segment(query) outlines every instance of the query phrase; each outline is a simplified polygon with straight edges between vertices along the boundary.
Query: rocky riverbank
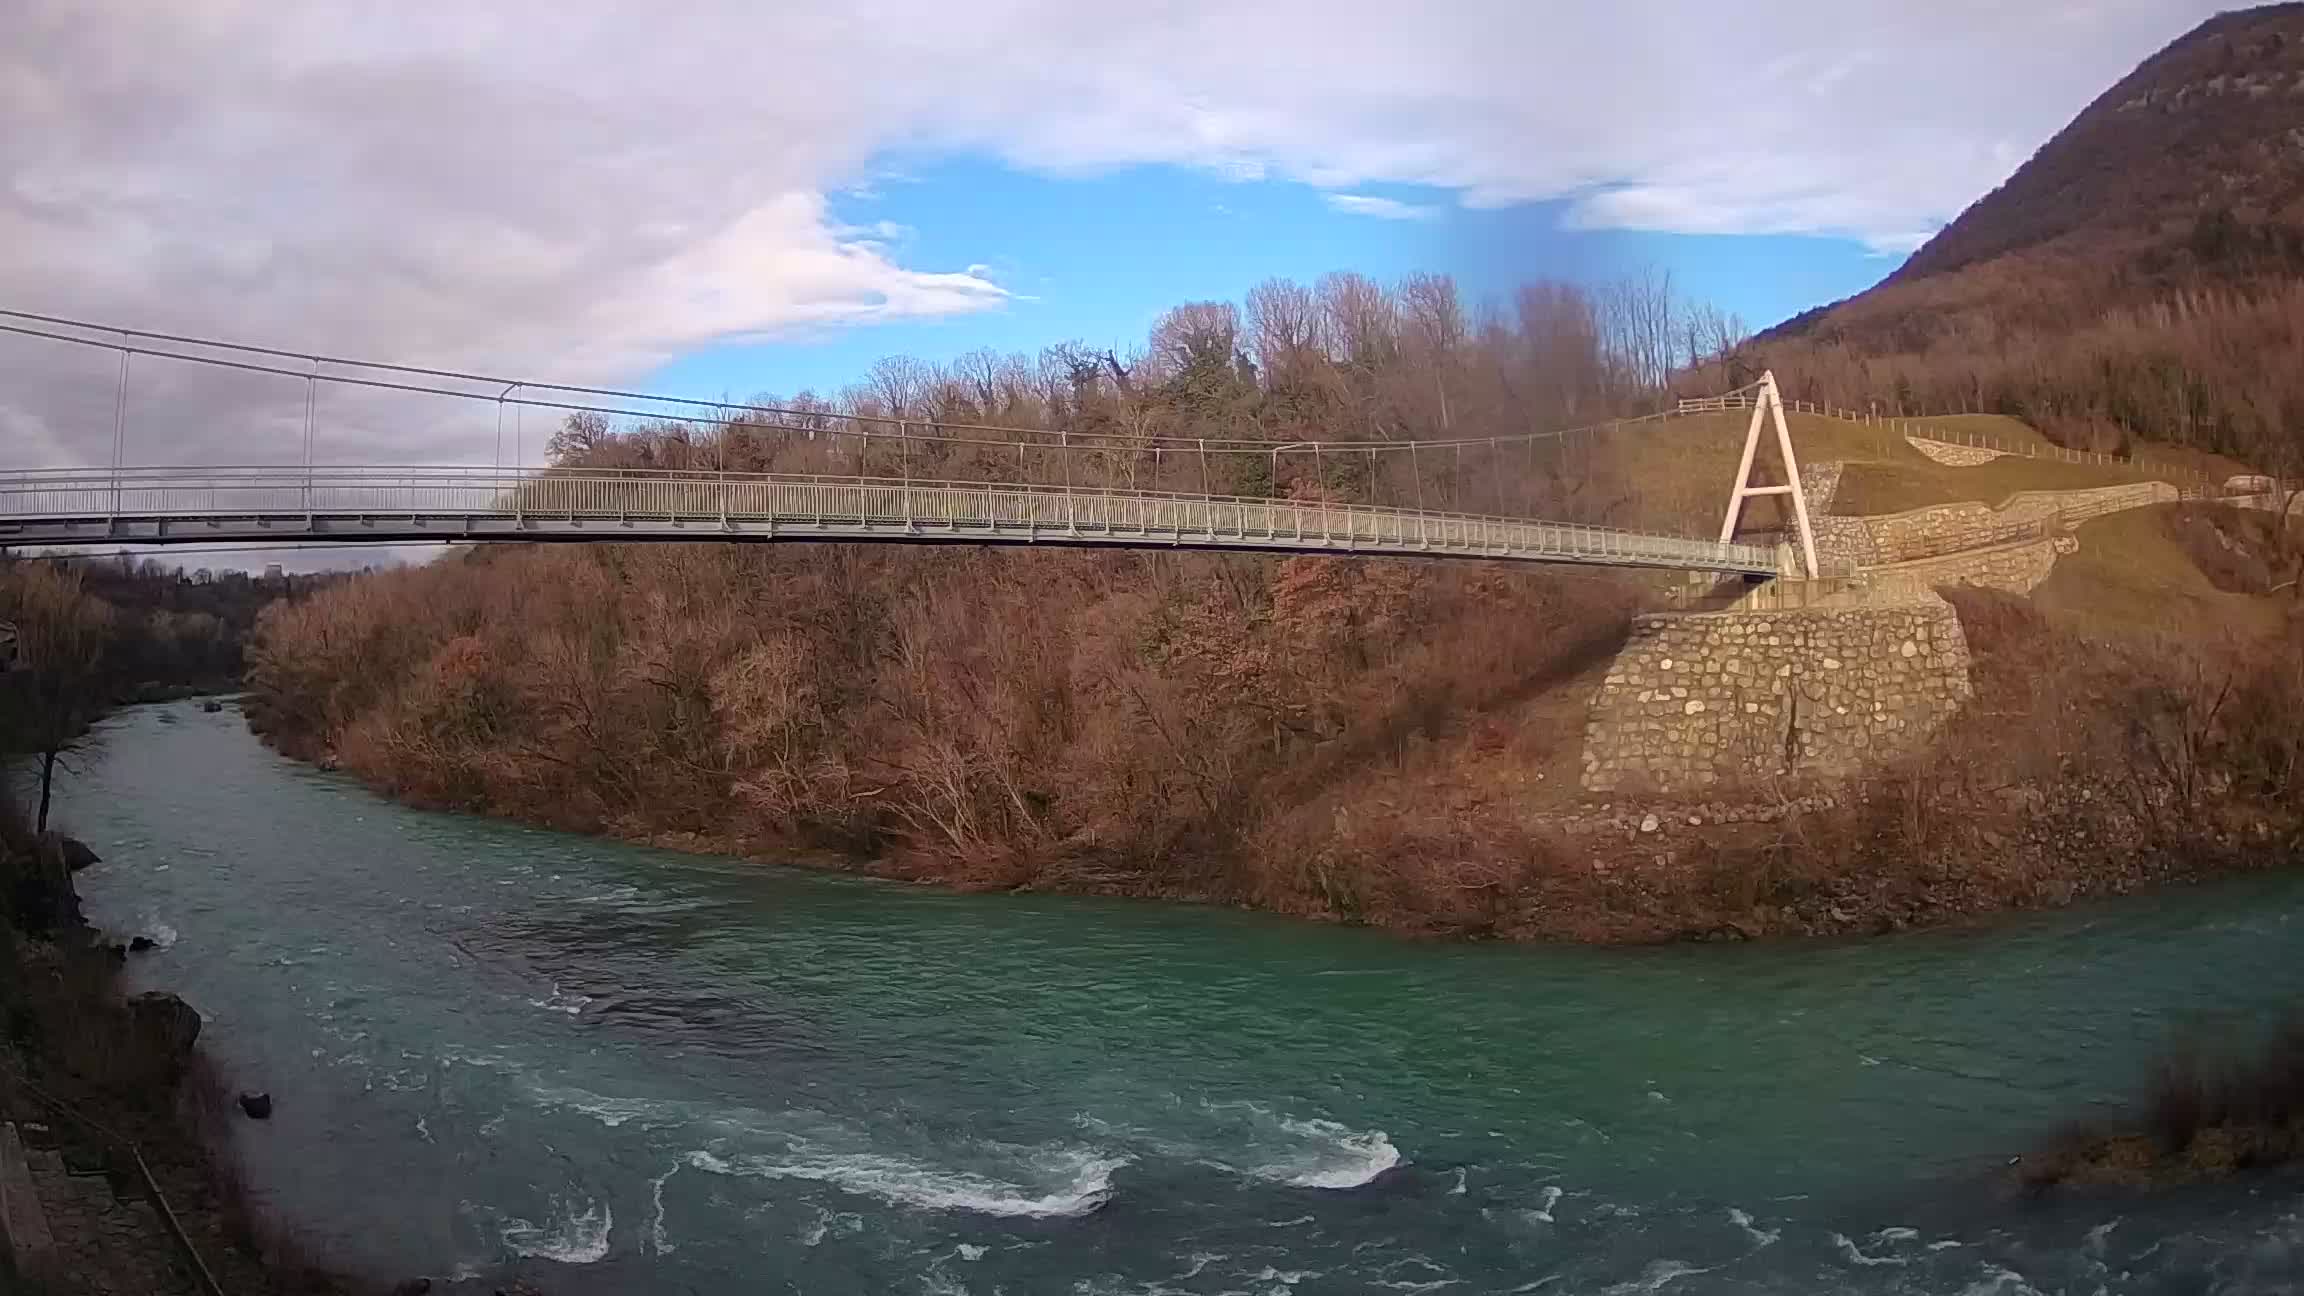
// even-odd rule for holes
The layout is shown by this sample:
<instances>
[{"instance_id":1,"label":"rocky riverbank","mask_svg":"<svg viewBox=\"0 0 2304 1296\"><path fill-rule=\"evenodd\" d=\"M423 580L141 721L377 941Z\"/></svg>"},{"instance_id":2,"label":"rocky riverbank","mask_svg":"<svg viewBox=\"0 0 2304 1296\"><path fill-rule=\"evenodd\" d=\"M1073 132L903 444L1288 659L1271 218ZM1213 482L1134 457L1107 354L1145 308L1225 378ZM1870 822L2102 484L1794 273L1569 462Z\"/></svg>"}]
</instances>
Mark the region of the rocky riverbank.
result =
<instances>
[{"instance_id":1,"label":"rocky riverbank","mask_svg":"<svg viewBox=\"0 0 2304 1296\"><path fill-rule=\"evenodd\" d=\"M367 1290L312 1265L258 1219L231 1166L219 1085L196 1047L202 1019L189 1005L169 993L124 994L120 975L127 951L106 943L81 917L68 861L91 862L93 855L68 839L10 833L0 846L8 902L0 916L0 954L9 972L0 999L7 1032L0 1046L0 1115L20 1132L31 1182L54 1243L51 1254L33 1262L48 1290L102 1295L208 1291L208 1278L232 1292L346 1296Z\"/></svg>"},{"instance_id":2,"label":"rocky riverbank","mask_svg":"<svg viewBox=\"0 0 2304 1296\"><path fill-rule=\"evenodd\" d=\"M41 1292L82 1296L136 1296L223 1291L240 1296L406 1296L435 1289L429 1279L369 1283L335 1272L263 1217L238 1175L230 1150L230 1121L269 1113L269 1096L233 1099L198 1047L201 1014L172 993L125 993L121 978L130 947L109 943L82 918L71 880L76 864L95 863L94 854L69 838L34 839L12 830L0 833L0 966L0 1121L16 1133L8 1157L18 1157L46 1235L7 1238L24 1277ZM534 1289L514 1280L499 1296L534 1296Z\"/></svg>"}]
</instances>

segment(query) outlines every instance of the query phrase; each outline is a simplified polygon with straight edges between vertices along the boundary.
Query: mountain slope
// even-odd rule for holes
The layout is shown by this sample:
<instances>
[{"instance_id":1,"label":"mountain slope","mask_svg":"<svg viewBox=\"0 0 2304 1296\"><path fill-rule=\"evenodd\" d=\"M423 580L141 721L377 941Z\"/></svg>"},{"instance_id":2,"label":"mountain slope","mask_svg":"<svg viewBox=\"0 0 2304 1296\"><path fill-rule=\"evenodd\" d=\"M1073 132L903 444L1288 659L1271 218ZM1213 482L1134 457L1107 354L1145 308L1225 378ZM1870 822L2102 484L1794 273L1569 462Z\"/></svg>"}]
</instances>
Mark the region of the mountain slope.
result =
<instances>
[{"instance_id":1,"label":"mountain slope","mask_svg":"<svg viewBox=\"0 0 2304 1296\"><path fill-rule=\"evenodd\" d=\"M2099 97L2004 184L1976 203L1921 248L1889 281L1902 283L1949 272L2075 234L2185 239L2202 218L2218 212L2243 212L2250 222L2304 225L2304 4L2289 3L2221 14L2169 45Z\"/></svg>"},{"instance_id":2,"label":"mountain slope","mask_svg":"<svg viewBox=\"0 0 2304 1296\"><path fill-rule=\"evenodd\" d=\"M2063 442L2110 449L2137 438L2193 444L2277 466L2292 455L2304 430L2304 379L2294 358L2304 344L2304 4L2287 3L2222 14L2175 41L2101 95L2002 185L1975 203L1876 288L1765 331L1739 361L1769 365L1802 397L1911 414L1981 412L2023 417Z\"/></svg>"}]
</instances>

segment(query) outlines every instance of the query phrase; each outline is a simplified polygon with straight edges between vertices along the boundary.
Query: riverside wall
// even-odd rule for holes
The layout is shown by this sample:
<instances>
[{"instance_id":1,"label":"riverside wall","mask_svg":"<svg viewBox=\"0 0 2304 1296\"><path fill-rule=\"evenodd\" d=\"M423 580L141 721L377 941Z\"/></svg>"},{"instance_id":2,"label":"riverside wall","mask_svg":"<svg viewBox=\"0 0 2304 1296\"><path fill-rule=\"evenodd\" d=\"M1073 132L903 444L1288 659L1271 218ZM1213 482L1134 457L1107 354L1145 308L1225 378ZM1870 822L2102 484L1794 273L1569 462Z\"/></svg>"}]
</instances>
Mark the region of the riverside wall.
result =
<instances>
[{"instance_id":1,"label":"riverside wall","mask_svg":"<svg viewBox=\"0 0 2304 1296\"><path fill-rule=\"evenodd\" d=\"M1774 780L1846 777L1873 763L1917 750L1972 695L1966 640L1951 606L1933 595L1898 604L1825 609L1660 614L1641 617L1592 701L1583 756L1582 786L1593 792L1692 793Z\"/></svg>"}]
</instances>

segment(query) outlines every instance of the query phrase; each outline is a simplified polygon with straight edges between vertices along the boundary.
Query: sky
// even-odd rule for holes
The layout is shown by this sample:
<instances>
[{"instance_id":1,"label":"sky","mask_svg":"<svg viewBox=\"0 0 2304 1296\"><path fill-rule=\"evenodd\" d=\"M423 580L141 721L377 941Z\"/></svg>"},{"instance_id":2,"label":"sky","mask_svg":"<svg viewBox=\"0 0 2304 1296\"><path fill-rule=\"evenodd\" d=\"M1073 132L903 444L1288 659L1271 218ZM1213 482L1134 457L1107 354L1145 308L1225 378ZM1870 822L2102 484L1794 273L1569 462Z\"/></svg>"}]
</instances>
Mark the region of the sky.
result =
<instances>
[{"instance_id":1,"label":"sky","mask_svg":"<svg viewBox=\"0 0 2304 1296\"><path fill-rule=\"evenodd\" d=\"M1121 7L1052 0L854 0L836 5L735 0L512 0L389 6L333 0L0 0L0 306L279 346L532 377L732 396L838 389L880 355L1138 343L1158 313L1187 299L1236 299L1265 276L1446 271L1476 300L1537 276L1596 280L1650 265L1757 327L1868 287L1941 224L2000 181L2101 90L2217 7L2194 0L1619 0L1572 4L1546 0L1183 0ZM166 374L147 367L131 399L131 457L164 463L288 454L302 399L283 386ZM0 467L103 462L115 416L101 363L0 334ZM346 402L321 418L319 455L342 462L490 462L489 430L474 420Z\"/></svg>"},{"instance_id":2,"label":"sky","mask_svg":"<svg viewBox=\"0 0 2304 1296\"><path fill-rule=\"evenodd\" d=\"M833 218L899 262L976 268L1010 294L988 310L882 322L869 327L812 328L773 342L699 346L656 370L650 387L731 399L838 390L883 354L905 353L940 362L977 347L1026 352L1071 339L1120 352L1142 343L1159 313L1186 300L1240 300L1251 285L1274 275L1309 282L1329 271L1349 268L1385 281L1422 270L1450 273L1469 300L1508 300L1517 284L1543 276L1594 281L1651 268L1670 271L1680 293L1736 311L1757 328L1868 287L1900 262L1906 245L1835 234L1695 234L1574 226L1575 203L1567 198L1468 208L1448 189L1426 184L1364 184L1334 191L1282 176L1245 180L1168 163L1133 164L1086 176L1036 174L977 157L885 160L865 182L831 196Z\"/></svg>"}]
</instances>

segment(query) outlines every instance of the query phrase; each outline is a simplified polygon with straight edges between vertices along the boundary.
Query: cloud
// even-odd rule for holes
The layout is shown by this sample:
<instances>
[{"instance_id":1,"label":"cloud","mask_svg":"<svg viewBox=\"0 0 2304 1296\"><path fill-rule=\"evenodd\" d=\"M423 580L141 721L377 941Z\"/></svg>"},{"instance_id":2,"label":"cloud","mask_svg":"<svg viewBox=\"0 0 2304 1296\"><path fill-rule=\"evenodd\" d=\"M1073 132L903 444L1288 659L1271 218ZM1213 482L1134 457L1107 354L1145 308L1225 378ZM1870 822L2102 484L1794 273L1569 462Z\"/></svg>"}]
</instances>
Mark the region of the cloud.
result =
<instances>
[{"instance_id":1,"label":"cloud","mask_svg":"<svg viewBox=\"0 0 2304 1296\"><path fill-rule=\"evenodd\" d=\"M1001 308L1009 292L979 265L922 263L901 230L847 227L825 198L905 183L888 159L964 151L1059 175L1151 163L1318 185L1344 210L1395 217L1410 209L1352 192L1370 184L1435 185L1473 207L1566 197L1580 226L1727 233L1824 231L1899 249L1989 188L2093 95L2220 0L2097 0L2042 7L1994 0L1765 0L1695 21L1681 0L1562 7L1514 0L1443 0L1437 11L1380 0L1198 0L1114 9L1052 0L871 0L855 5L696 0L642 7L601 0L375 7L350 0L9 0L0 74L0 303L305 348L598 382L631 380L680 351L727 338L769 338ZM108 452L110 390L73 360L0 338L0 461ZM185 459L279 444L301 415L297 395L215 380L198 391L157 378L139 393L147 452ZM487 461L464 424L396 423L388 444L332 423L323 442L392 457Z\"/></svg>"},{"instance_id":2,"label":"cloud","mask_svg":"<svg viewBox=\"0 0 2304 1296\"><path fill-rule=\"evenodd\" d=\"M1322 195L1328 206L1342 212L1381 219L1401 221L1418 221L1431 219L1438 214L1438 209L1431 206L1407 203L1383 197L1333 193Z\"/></svg>"},{"instance_id":3,"label":"cloud","mask_svg":"<svg viewBox=\"0 0 2304 1296\"><path fill-rule=\"evenodd\" d=\"M1907 254L1927 240L1934 228L1917 233L1907 223L1914 215L1893 199L1839 189L1830 182L1824 160L1791 156L1768 158L1747 155L1661 169L1652 180L1596 187L1574 198L1563 220L1570 229L1622 229L1707 235L1830 234L1853 238L1879 253Z\"/></svg>"}]
</instances>

